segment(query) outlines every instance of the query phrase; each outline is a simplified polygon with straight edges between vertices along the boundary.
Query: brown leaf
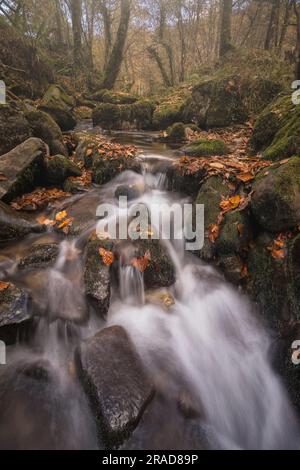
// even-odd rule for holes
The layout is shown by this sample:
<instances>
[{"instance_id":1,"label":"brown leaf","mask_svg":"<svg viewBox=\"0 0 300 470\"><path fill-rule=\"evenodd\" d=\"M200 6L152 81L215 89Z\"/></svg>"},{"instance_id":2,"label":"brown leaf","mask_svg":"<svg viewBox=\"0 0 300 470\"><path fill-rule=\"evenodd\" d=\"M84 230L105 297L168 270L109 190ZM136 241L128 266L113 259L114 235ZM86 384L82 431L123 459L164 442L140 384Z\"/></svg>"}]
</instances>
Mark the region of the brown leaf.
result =
<instances>
[{"instance_id":1,"label":"brown leaf","mask_svg":"<svg viewBox=\"0 0 300 470\"><path fill-rule=\"evenodd\" d=\"M211 224L209 227L208 237L211 243L215 243L215 242L219 236L220 230L220 229L219 225L215 224Z\"/></svg>"},{"instance_id":2,"label":"brown leaf","mask_svg":"<svg viewBox=\"0 0 300 470\"><path fill-rule=\"evenodd\" d=\"M102 258L103 263L107 266L109 266L113 264L115 260L115 256L113 252L106 250L102 247L99 249L99 253Z\"/></svg>"},{"instance_id":3,"label":"brown leaf","mask_svg":"<svg viewBox=\"0 0 300 470\"><path fill-rule=\"evenodd\" d=\"M70 226L74 220L74 219L75 218L71 217L69 218L68 218L62 221L62 224L61 222L59 226L58 224L58 228L60 229L64 229L66 227Z\"/></svg>"},{"instance_id":4,"label":"brown leaf","mask_svg":"<svg viewBox=\"0 0 300 470\"><path fill-rule=\"evenodd\" d=\"M239 205L241 201L241 197L238 195L236 195L226 200L221 201L220 206L222 208L223 212L227 212L235 209L240 206Z\"/></svg>"},{"instance_id":5,"label":"brown leaf","mask_svg":"<svg viewBox=\"0 0 300 470\"><path fill-rule=\"evenodd\" d=\"M237 225L237 229L240 236L241 238L243 235L245 226L243 225L245 224L240 223Z\"/></svg>"},{"instance_id":6,"label":"brown leaf","mask_svg":"<svg viewBox=\"0 0 300 470\"><path fill-rule=\"evenodd\" d=\"M52 220L48 218L43 215L39 216L36 220L40 225L51 226L55 225L55 221Z\"/></svg>"},{"instance_id":7,"label":"brown leaf","mask_svg":"<svg viewBox=\"0 0 300 470\"><path fill-rule=\"evenodd\" d=\"M6 282L0 281L0 292L5 290L8 289L11 285L10 283Z\"/></svg>"},{"instance_id":8,"label":"brown leaf","mask_svg":"<svg viewBox=\"0 0 300 470\"><path fill-rule=\"evenodd\" d=\"M8 179L4 174L0 172L0 181L6 181Z\"/></svg>"},{"instance_id":9,"label":"brown leaf","mask_svg":"<svg viewBox=\"0 0 300 470\"><path fill-rule=\"evenodd\" d=\"M244 182L246 182L250 181L254 179L254 175L248 172L247 173L243 173L238 175L237 176L238 179Z\"/></svg>"},{"instance_id":10,"label":"brown leaf","mask_svg":"<svg viewBox=\"0 0 300 470\"><path fill-rule=\"evenodd\" d=\"M131 262L132 266L142 273L147 269L150 263L151 259L151 255L149 250L147 250L147 251L143 257L137 258L133 258Z\"/></svg>"}]
</instances>

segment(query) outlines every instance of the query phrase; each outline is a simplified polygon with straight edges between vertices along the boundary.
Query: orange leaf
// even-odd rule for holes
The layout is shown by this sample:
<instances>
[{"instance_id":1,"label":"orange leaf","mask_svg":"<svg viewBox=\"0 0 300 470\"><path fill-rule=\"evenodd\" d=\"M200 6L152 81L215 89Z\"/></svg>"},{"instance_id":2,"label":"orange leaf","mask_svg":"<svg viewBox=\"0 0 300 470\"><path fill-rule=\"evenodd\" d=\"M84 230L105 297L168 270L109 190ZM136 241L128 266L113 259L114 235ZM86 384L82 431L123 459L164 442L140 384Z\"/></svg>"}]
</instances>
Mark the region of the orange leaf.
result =
<instances>
[{"instance_id":1,"label":"orange leaf","mask_svg":"<svg viewBox=\"0 0 300 470\"><path fill-rule=\"evenodd\" d=\"M65 211L62 211L56 214L55 219L58 223L59 222L66 218L68 214L67 215L67 211L63 210Z\"/></svg>"},{"instance_id":2,"label":"orange leaf","mask_svg":"<svg viewBox=\"0 0 300 470\"><path fill-rule=\"evenodd\" d=\"M64 220L58 227L60 229L62 229L68 226L70 226L74 219L75 218L70 217L70 218Z\"/></svg>"},{"instance_id":3,"label":"orange leaf","mask_svg":"<svg viewBox=\"0 0 300 470\"><path fill-rule=\"evenodd\" d=\"M10 287L11 284L6 282L0 281L0 291L3 291Z\"/></svg>"},{"instance_id":4,"label":"orange leaf","mask_svg":"<svg viewBox=\"0 0 300 470\"><path fill-rule=\"evenodd\" d=\"M103 263L107 266L110 266L115 260L115 256L113 252L106 250L105 249L101 247L99 250L99 253L102 258Z\"/></svg>"},{"instance_id":5,"label":"orange leaf","mask_svg":"<svg viewBox=\"0 0 300 470\"><path fill-rule=\"evenodd\" d=\"M133 267L137 268L136 269L142 273L147 269L150 263L151 259L151 255L149 250L148 250L143 257L137 258L132 259L131 263Z\"/></svg>"},{"instance_id":6,"label":"orange leaf","mask_svg":"<svg viewBox=\"0 0 300 470\"><path fill-rule=\"evenodd\" d=\"M0 181L6 181L8 178L2 173L0 173Z\"/></svg>"},{"instance_id":7,"label":"orange leaf","mask_svg":"<svg viewBox=\"0 0 300 470\"><path fill-rule=\"evenodd\" d=\"M248 173L244 173L237 175L237 178L244 182L246 182L250 181L254 179L254 175L250 174L252 173L246 172Z\"/></svg>"},{"instance_id":8,"label":"orange leaf","mask_svg":"<svg viewBox=\"0 0 300 470\"><path fill-rule=\"evenodd\" d=\"M237 195L225 200L221 201L220 206L223 210L225 212L235 209L240 206L239 205L241 200L241 196Z\"/></svg>"},{"instance_id":9,"label":"orange leaf","mask_svg":"<svg viewBox=\"0 0 300 470\"><path fill-rule=\"evenodd\" d=\"M46 216L40 215L42 216L39 216L36 220L39 224L47 226L51 226L55 225L55 221L54 221L50 219L45 217Z\"/></svg>"},{"instance_id":10,"label":"orange leaf","mask_svg":"<svg viewBox=\"0 0 300 470\"><path fill-rule=\"evenodd\" d=\"M239 233L240 237L242 237L244 232L244 224L240 223L237 225L237 229Z\"/></svg>"},{"instance_id":11,"label":"orange leaf","mask_svg":"<svg viewBox=\"0 0 300 470\"><path fill-rule=\"evenodd\" d=\"M240 274L242 278L248 277L249 274L247 265L245 263L242 269Z\"/></svg>"},{"instance_id":12,"label":"orange leaf","mask_svg":"<svg viewBox=\"0 0 300 470\"><path fill-rule=\"evenodd\" d=\"M272 257L275 259L281 260L284 259L285 255L285 251L282 249L278 249L280 250L273 249L271 253L272 253Z\"/></svg>"},{"instance_id":13,"label":"orange leaf","mask_svg":"<svg viewBox=\"0 0 300 470\"><path fill-rule=\"evenodd\" d=\"M208 237L211 243L215 243L219 235L220 231L220 229L219 225L215 224L211 224L209 227L209 230Z\"/></svg>"}]
</instances>

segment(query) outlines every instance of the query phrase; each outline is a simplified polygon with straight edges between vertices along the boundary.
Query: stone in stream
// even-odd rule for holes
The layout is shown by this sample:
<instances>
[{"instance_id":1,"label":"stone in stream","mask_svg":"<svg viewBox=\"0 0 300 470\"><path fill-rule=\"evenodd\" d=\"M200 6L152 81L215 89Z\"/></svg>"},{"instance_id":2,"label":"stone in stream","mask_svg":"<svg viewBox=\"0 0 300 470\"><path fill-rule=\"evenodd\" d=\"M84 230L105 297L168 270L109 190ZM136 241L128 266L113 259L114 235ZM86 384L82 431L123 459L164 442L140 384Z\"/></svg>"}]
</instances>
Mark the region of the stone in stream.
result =
<instances>
[{"instance_id":1,"label":"stone in stream","mask_svg":"<svg viewBox=\"0 0 300 470\"><path fill-rule=\"evenodd\" d=\"M77 177L81 175L81 171L79 167L72 161L68 158L62 155L56 155L51 157L50 157L45 160L46 169L46 173L44 177L47 184L52 185L60 185L65 182L68 177L73 176Z\"/></svg>"},{"instance_id":2,"label":"stone in stream","mask_svg":"<svg viewBox=\"0 0 300 470\"><path fill-rule=\"evenodd\" d=\"M263 171L256 177L253 188L254 192L251 203L251 210L257 222L262 228L271 232L279 232L295 228L300 222L300 157L296 156L291 158L286 162L274 167L270 167L267 171Z\"/></svg>"},{"instance_id":3,"label":"stone in stream","mask_svg":"<svg viewBox=\"0 0 300 470\"><path fill-rule=\"evenodd\" d=\"M130 434L137 425L146 407L153 395L153 387L145 371L141 361L126 331L121 326L112 326L103 330L80 345L76 352L76 365L79 377L90 400L92 408L96 416L99 434L107 448L113 448L121 444Z\"/></svg>"},{"instance_id":4,"label":"stone in stream","mask_svg":"<svg viewBox=\"0 0 300 470\"><path fill-rule=\"evenodd\" d=\"M8 105L0 105L0 156L10 151L18 145L22 143L32 135L30 126L23 113L20 111Z\"/></svg>"},{"instance_id":5,"label":"stone in stream","mask_svg":"<svg viewBox=\"0 0 300 470\"><path fill-rule=\"evenodd\" d=\"M101 247L107 250L112 250L112 243L98 240L90 240L87 245L84 269L83 274L86 295L88 299L94 307L97 314L105 317L108 311L110 303L111 284L110 281L110 266L105 265L99 253L100 246Z\"/></svg>"},{"instance_id":6,"label":"stone in stream","mask_svg":"<svg viewBox=\"0 0 300 470\"><path fill-rule=\"evenodd\" d=\"M17 212L7 205L0 201L0 242L3 242L23 238L27 235L31 233L40 233L45 231L46 227L37 223L33 222L28 219L23 217Z\"/></svg>"},{"instance_id":7,"label":"stone in stream","mask_svg":"<svg viewBox=\"0 0 300 470\"><path fill-rule=\"evenodd\" d=\"M48 243L44 244L40 244L32 245L27 253L21 259L18 263L18 269L22 270L45 269L53 265L58 257L59 251L59 245L54 243Z\"/></svg>"},{"instance_id":8,"label":"stone in stream","mask_svg":"<svg viewBox=\"0 0 300 470\"><path fill-rule=\"evenodd\" d=\"M45 144L42 140L35 138L30 138L6 154L0 157L0 174L2 175L0 183L0 198L5 202L9 202L17 196L30 192L40 181L44 171L45 157L47 154L47 148Z\"/></svg>"},{"instance_id":9,"label":"stone in stream","mask_svg":"<svg viewBox=\"0 0 300 470\"><path fill-rule=\"evenodd\" d=\"M76 104L75 99L66 93L60 86L56 85L51 85L45 94L43 98L42 103L39 108L40 109L45 112L48 113L59 126L62 131L68 131L73 129L76 125L76 119L73 110Z\"/></svg>"},{"instance_id":10,"label":"stone in stream","mask_svg":"<svg viewBox=\"0 0 300 470\"><path fill-rule=\"evenodd\" d=\"M23 289L19 288L12 283L2 284L0 291L0 340L4 341L6 345L11 344L15 342L21 331L25 331L29 326L31 318L31 314L28 302L29 298L27 292Z\"/></svg>"},{"instance_id":11,"label":"stone in stream","mask_svg":"<svg viewBox=\"0 0 300 470\"><path fill-rule=\"evenodd\" d=\"M25 116L30 125L31 130L33 136L41 139L49 146L49 150L51 155L55 155L59 154L61 155L68 156L68 151L65 145L63 140L63 136L60 128L56 122L52 118L49 114L39 110L30 110L25 113Z\"/></svg>"}]
</instances>

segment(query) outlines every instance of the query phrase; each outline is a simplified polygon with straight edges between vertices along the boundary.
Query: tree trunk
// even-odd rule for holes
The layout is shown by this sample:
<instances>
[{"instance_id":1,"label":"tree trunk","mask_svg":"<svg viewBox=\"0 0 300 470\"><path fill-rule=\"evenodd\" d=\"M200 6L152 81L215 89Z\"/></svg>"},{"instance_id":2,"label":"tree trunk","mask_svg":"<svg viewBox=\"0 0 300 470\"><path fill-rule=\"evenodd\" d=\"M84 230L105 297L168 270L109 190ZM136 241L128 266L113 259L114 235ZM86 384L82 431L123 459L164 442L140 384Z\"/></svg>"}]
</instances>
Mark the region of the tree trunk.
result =
<instances>
[{"instance_id":1,"label":"tree trunk","mask_svg":"<svg viewBox=\"0 0 300 470\"><path fill-rule=\"evenodd\" d=\"M107 7L105 1L101 1L100 4L100 11L102 16L104 28L105 47L104 56L104 62L106 68L108 61L110 55L112 44L112 21L110 12Z\"/></svg>"},{"instance_id":2,"label":"tree trunk","mask_svg":"<svg viewBox=\"0 0 300 470\"><path fill-rule=\"evenodd\" d=\"M147 48L149 55L154 59L157 64L161 74L163 81L164 85L167 87L171 87L172 85L171 80L170 80L167 72L166 71L161 58L157 50L152 46L151 46Z\"/></svg>"},{"instance_id":3,"label":"tree trunk","mask_svg":"<svg viewBox=\"0 0 300 470\"><path fill-rule=\"evenodd\" d=\"M61 9L60 0L55 0L55 9L56 29L56 37L57 43L59 46L63 44L64 42L63 32L62 19L62 13Z\"/></svg>"},{"instance_id":4,"label":"tree trunk","mask_svg":"<svg viewBox=\"0 0 300 470\"><path fill-rule=\"evenodd\" d=\"M270 50L272 46L274 38L275 38L276 26L276 18L277 20L280 4L280 0L272 0L272 5L269 23L268 26L265 42L264 49L266 50Z\"/></svg>"},{"instance_id":5,"label":"tree trunk","mask_svg":"<svg viewBox=\"0 0 300 470\"><path fill-rule=\"evenodd\" d=\"M281 30L278 46L277 48L279 52L281 51L284 43L290 18L291 12L291 7L292 5L290 0L286 0L285 11L283 24Z\"/></svg>"},{"instance_id":6,"label":"tree trunk","mask_svg":"<svg viewBox=\"0 0 300 470\"><path fill-rule=\"evenodd\" d=\"M109 58L107 64L104 74L104 79L102 84L102 88L112 89L114 86L118 76L122 64L123 58L123 54L126 41L127 37L128 30L130 17L130 0L121 0L121 14L120 21L115 42Z\"/></svg>"},{"instance_id":7,"label":"tree trunk","mask_svg":"<svg viewBox=\"0 0 300 470\"><path fill-rule=\"evenodd\" d=\"M73 57L75 72L79 70L80 66L82 66L82 27L81 23L82 15L82 7L81 0L71 0L70 3L71 12L72 20L73 44Z\"/></svg>"},{"instance_id":8,"label":"tree trunk","mask_svg":"<svg viewBox=\"0 0 300 470\"><path fill-rule=\"evenodd\" d=\"M300 80L300 9L299 4L298 6L295 0L294 0L293 4L296 18L297 31L297 35L295 53L295 78L296 80Z\"/></svg>"},{"instance_id":9,"label":"tree trunk","mask_svg":"<svg viewBox=\"0 0 300 470\"><path fill-rule=\"evenodd\" d=\"M183 2L179 1L177 17L177 23L179 34L181 50L180 51L180 63L179 82L183 82L185 78L185 69L186 53L186 49L185 34L183 18L182 13L182 3Z\"/></svg>"},{"instance_id":10,"label":"tree trunk","mask_svg":"<svg viewBox=\"0 0 300 470\"><path fill-rule=\"evenodd\" d=\"M232 40L231 34L232 26L232 18L233 0L222 0L221 24L220 29L220 39L219 54L220 58L226 55L232 48L231 40Z\"/></svg>"}]
</instances>

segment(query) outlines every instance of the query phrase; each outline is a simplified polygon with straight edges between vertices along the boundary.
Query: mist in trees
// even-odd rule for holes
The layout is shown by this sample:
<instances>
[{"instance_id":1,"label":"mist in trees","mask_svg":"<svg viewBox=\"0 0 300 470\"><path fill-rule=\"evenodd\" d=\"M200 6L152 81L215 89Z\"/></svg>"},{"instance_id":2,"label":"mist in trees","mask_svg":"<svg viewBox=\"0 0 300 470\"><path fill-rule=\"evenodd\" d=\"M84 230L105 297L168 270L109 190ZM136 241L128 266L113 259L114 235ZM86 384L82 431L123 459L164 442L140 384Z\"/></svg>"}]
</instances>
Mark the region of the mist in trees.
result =
<instances>
[{"instance_id":1,"label":"mist in trees","mask_svg":"<svg viewBox=\"0 0 300 470\"><path fill-rule=\"evenodd\" d=\"M300 4L298 0L0 0L0 19L13 27L17 33L31 41L32 46L48 55L55 72L73 78L75 87L102 88L117 88L147 95L162 86L171 87L188 79L204 67L211 66L219 60L223 60L237 48L264 50L282 57L294 64L296 78L300 77Z\"/></svg>"}]
</instances>

